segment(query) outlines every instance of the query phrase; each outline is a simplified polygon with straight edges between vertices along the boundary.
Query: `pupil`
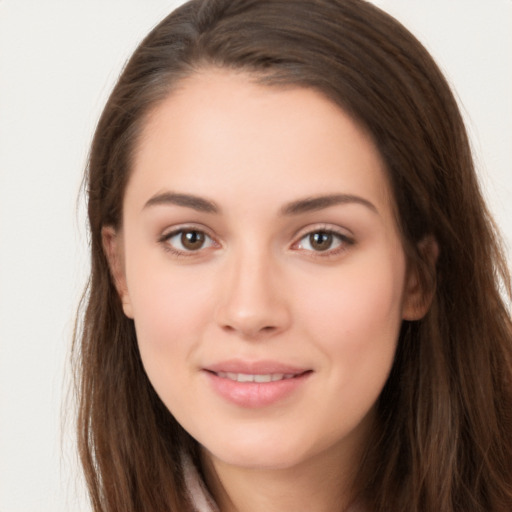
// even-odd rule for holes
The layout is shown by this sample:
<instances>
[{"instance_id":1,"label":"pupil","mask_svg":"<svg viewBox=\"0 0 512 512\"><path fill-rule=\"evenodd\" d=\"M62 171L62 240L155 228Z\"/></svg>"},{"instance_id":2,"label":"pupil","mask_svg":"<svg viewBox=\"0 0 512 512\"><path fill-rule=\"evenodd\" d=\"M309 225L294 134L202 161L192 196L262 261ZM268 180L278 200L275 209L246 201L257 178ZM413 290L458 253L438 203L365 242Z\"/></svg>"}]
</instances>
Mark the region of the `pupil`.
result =
<instances>
[{"instance_id":1,"label":"pupil","mask_svg":"<svg viewBox=\"0 0 512 512\"><path fill-rule=\"evenodd\" d=\"M319 251L324 251L330 248L333 238L332 234L324 232L317 232L310 235L310 243L312 248Z\"/></svg>"},{"instance_id":2,"label":"pupil","mask_svg":"<svg viewBox=\"0 0 512 512\"><path fill-rule=\"evenodd\" d=\"M195 250L199 249L203 245L205 237L203 233L195 231L186 231L182 233L181 240L182 245L186 248L191 250Z\"/></svg>"}]
</instances>

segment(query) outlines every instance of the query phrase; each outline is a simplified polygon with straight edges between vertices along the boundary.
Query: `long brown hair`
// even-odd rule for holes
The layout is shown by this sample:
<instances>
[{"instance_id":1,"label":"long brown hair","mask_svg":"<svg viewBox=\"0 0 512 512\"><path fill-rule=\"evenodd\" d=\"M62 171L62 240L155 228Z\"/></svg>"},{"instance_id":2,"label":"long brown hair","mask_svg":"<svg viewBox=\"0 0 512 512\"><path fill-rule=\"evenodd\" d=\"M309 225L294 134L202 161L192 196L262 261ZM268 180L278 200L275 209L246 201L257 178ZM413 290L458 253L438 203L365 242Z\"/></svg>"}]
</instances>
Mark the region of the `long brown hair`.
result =
<instances>
[{"instance_id":1,"label":"long brown hair","mask_svg":"<svg viewBox=\"0 0 512 512\"><path fill-rule=\"evenodd\" d=\"M483 202L475 174L466 132L455 100L441 72L421 44L393 18L363 0L191 0L168 16L145 38L127 64L104 109L93 140L86 177L91 238L92 269L74 344L79 406L78 431L80 454L95 512L189 511L181 475L180 452L194 453L196 445L158 398L143 370L132 320L125 317L102 248L101 227L120 225L123 196L139 134L147 116L186 77L207 66L246 71L268 87L289 85L314 88L342 107L371 134L385 162L394 195L404 248L410 264L417 268L424 286L435 287L431 309L421 321L403 323L394 367L377 404L378 417L373 438L359 469L359 491L372 512L399 512L510 511L512 506L512 325L503 296L511 293L509 273L494 225ZM431 273L420 243L427 237L434 237L440 249L435 275Z\"/></svg>"}]
</instances>

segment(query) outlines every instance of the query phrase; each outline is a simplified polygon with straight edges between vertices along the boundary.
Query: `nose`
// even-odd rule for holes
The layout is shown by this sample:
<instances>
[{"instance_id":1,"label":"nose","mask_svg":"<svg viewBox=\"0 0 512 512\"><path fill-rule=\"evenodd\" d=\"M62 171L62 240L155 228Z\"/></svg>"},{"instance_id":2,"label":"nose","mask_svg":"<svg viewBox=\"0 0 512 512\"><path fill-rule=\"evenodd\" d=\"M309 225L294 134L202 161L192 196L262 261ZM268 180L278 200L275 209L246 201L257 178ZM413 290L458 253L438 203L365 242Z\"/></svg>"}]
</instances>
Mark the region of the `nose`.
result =
<instances>
[{"instance_id":1,"label":"nose","mask_svg":"<svg viewBox=\"0 0 512 512\"><path fill-rule=\"evenodd\" d=\"M276 262L267 254L253 254L240 255L235 261L226 262L229 267L226 271L219 274L220 287L222 291L216 313L216 322L224 331L236 333L246 339L260 339L270 337L287 329L290 324L291 316L282 274Z\"/></svg>"}]
</instances>

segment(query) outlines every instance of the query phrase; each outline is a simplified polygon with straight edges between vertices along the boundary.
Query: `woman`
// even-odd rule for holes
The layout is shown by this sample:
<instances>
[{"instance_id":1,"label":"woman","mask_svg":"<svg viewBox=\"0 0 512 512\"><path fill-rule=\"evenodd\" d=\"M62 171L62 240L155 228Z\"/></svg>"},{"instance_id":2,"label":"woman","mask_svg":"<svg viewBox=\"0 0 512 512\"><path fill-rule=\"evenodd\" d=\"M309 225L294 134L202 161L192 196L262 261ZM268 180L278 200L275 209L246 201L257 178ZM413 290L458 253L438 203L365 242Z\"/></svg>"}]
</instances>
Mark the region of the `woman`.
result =
<instances>
[{"instance_id":1,"label":"woman","mask_svg":"<svg viewBox=\"0 0 512 512\"><path fill-rule=\"evenodd\" d=\"M508 271L476 180L466 134L454 97L426 50L400 24L372 5L359 1L192 1L179 8L149 34L129 61L102 114L93 143L88 170L89 215L92 239L92 272L85 315L77 337L80 411L79 430L81 456L95 510L322 510L405 511L508 511L512 502L511 382L512 327L499 287L511 292Z\"/></svg>"}]
</instances>

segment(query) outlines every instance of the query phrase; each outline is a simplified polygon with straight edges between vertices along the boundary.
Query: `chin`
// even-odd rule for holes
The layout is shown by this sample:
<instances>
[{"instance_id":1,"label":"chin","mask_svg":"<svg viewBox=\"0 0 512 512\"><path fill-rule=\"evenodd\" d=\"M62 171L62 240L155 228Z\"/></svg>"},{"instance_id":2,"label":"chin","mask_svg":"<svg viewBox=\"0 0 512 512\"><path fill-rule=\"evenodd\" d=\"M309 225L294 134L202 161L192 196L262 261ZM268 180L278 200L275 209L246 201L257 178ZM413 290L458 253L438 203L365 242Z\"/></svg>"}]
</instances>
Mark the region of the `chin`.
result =
<instances>
[{"instance_id":1,"label":"chin","mask_svg":"<svg viewBox=\"0 0 512 512\"><path fill-rule=\"evenodd\" d=\"M258 470L273 470L288 469L298 465L301 461L301 457L296 454L279 453L275 453L264 451L259 448L252 451L247 451L243 453L221 453L217 454L209 452L216 459L228 465L240 468Z\"/></svg>"},{"instance_id":2,"label":"chin","mask_svg":"<svg viewBox=\"0 0 512 512\"><path fill-rule=\"evenodd\" d=\"M271 470L288 469L299 465L314 456L317 452L321 452L323 447L312 447L299 440L292 440L288 438L286 443L282 442L286 437L277 437L270 439L256 439L250 440L248 435L239 439L230 438L223 444L215 443L215 446L205 446L205 453L227 465L248 469L258 469Z\"/></svg>"}]
</instances>

